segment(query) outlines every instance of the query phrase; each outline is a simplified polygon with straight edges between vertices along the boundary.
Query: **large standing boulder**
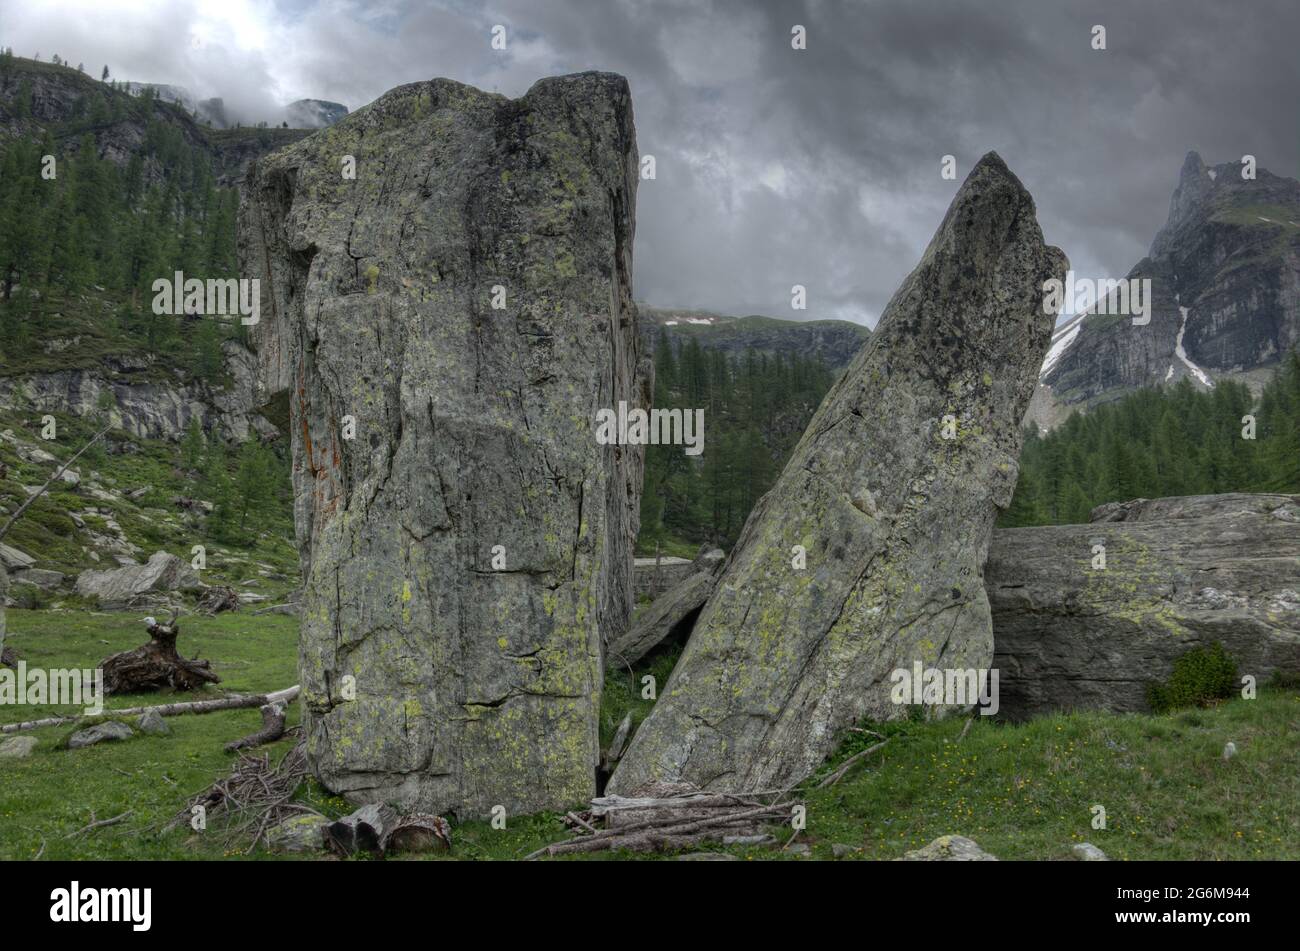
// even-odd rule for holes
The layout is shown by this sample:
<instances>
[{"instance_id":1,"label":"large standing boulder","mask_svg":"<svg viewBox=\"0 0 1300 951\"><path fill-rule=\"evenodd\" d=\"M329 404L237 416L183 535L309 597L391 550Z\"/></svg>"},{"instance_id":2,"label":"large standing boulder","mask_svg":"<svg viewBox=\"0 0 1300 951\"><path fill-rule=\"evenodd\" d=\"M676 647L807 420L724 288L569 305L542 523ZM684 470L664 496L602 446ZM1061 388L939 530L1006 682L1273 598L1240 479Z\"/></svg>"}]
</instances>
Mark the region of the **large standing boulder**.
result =
<instances>
[{"instance_id":1,"label":"large standing boulder","mask_svg":"<svg viewBox=\"0 0 1300 951\"><path fill-rule=\"evenodd\" d=\"M1054 318L1044 312L1044 282L1065 276L1066 257L1043 243L1032 198L997 155L983 157L963 184L922 260L892 299L872 336L820 407L774 487L756 506L666 688L610 780L609 791L626 795L655 780L684 780L714 790L779 789L812 771L836 745L839 731L863 717L891 718L905 711L891 700L891 672L900 667L989 668L993 653L989 607L981 575L995 516L1009 501L1016 478L1022 420L1048 343Z\"/></svg>"},{"instance_id":2,"label":"large standing boulder","mask_svg":"<svg viewBox=\"0 0 1300 951\"><path fill-rule=\"evenodd\" d=\"M1190 649L1220 642L1243 674L1264 683L1275 673L1300 674L1300 495L1235 494L1132 501L1097 507L1091 524L1006 529L996 532L985 572L994 615L995 665L1000 670L999 713L1015 720L1055 710L1096 709L1127 712L1148 710L1147 686L1167 679L1176 660Z\"/></svg>"},{"instance_id":3,"label":"large standing boulder","mask_svg":"<svg viewBox=\"0 0 1300 951\"><path fill-rule=\"evenodd\" d=\"M292 420L296 528L304 574L300 660L309 762L323 784L357 802L397 802L409 809L481 817L500 804L511 814L570 805L595 793L602 636L627 626L643 454L638 447L597 444L595 418L598 409L646 405L648 386L631 295L633 223L638 162L627 81L611 74L586 73L542 80L516 101L441 79L398 87L331 127L258 161L246 174L238 235L244 275L261 279L261 321L254 329L264 398L287 394Z\"/></svg>"}]
</instances>

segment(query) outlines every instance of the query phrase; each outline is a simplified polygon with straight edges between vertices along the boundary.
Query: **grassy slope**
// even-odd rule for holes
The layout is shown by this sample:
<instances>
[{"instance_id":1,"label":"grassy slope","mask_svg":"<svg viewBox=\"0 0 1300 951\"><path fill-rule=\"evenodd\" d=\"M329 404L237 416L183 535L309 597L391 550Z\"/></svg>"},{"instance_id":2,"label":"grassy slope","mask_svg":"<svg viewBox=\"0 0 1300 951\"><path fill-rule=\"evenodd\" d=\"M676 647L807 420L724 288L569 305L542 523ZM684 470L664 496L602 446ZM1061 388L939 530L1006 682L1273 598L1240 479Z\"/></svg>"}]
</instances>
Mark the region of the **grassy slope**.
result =
<instances>
[{"instance_id":1,"label":"grassy slope","mask_svg":"<svg viewBox=\"0 0 1300 951\"><path fill-rule=\"evenodd\" d=\"M180 469L180 449L168 442L130 438L131 451L80 458L72 467L82 474L83 487L74 488L57 483L25 513L4 541L37 558L36 567L59 570L73 575L82 568L116 568L110 557L94 562L82 548L87 543L69 516L77 512L90 527L106 534L102 516L89 514L86 510L110 511L129 541L143 549L137 560L144 561L156 550L167 550L188 560L191 546L202 543L208 548L207 568L202 575L204 582L235 585L257 574L257 564L271 565L276 579L261 578L257 593L281 595L298 581L297 552L293 540L292 516L287 501L278 511L261 513L254 519L259 529L251 548L241 549L219 543L207 536L203 519L179 511L170 501L177 496L204 496L194 476ZM0 430L11 429L25 442L40 447L61 461L72 455L95 430L89 421L56 413L60 438L46 442L38 437L42 412L17 413L0 411ZM22 461L11 445L0 441L0 461L8 466L8 477L0 480L0 501L11 511L27 497L22 486L41 486L56 466ZM99 472L103 486L124 493L122 500L110 502L94 498L83 488L93 470ZM148 485L153 489L137 502L126 498L124 492ZM127 438L116 432L114 442Z\"/></svg>"},{"instance_id":2,"label":"grassy slope","mask_svg":"<svg viewBox=\"0 0 1300 951\"><path fill-rule=\"evenodd\" d=\"M1294 753L1300 721L1300 692L1279 687L1262 690L1259 699L1165 716L1060 715L1017 726L980 720L960 742L961 722L895 722L878 727L892 742L866 765L831 789L808 794L808 835L815 857L830 858L832 844L848 844L859 858L893 858L942 834L966 834L1003 859L1067 858L1071 844L1088 839L1116 859L1279 859L1300 857L1300 763ZM73 728L53 727L34 732L40 744L29 759L2 761L0 774L0 859L29 858L44 844L47 858L218 858L226 856L216 835L181 831L159 837L152 831L177 811L186 797L226 773L234 758L222 750L224 743L258 728L255 709L169 719L172 736L146 737L71 752L55 747ZM295 681L295 619L241 614L182 620L182 648L213 660L228 689L243 692L277 689ZM84 667L142 640L135 616L71 611L12 611L10 642L30 663L48 667ZM483 822L462 823L454 829L455 858L516 858L565 835L556 816L510 817L503 832ZM633 672L610 672L602 720L605 738L629 707L643 717L651 703L640 700L640 676L650 671L663 689L673 658L659 656ZM117 815L134 808L130 821L80 838L64 838L91 820ZM347 812L346 804L310 785L301 793L329 815ZM7 722L52 713L48 708L0 708L0 720ZM830 765L875 740L854 733ZM1108 829L1091 829L1093 804L1106 806ZM764 850L734 848L743 858L791 857ZM1240 754L1225 763L1220 753L1230 739ZM135 705L149 698L113 698L111 706ZM271 747L282 756L290 740Z\"/></svg>"}]
</instances>

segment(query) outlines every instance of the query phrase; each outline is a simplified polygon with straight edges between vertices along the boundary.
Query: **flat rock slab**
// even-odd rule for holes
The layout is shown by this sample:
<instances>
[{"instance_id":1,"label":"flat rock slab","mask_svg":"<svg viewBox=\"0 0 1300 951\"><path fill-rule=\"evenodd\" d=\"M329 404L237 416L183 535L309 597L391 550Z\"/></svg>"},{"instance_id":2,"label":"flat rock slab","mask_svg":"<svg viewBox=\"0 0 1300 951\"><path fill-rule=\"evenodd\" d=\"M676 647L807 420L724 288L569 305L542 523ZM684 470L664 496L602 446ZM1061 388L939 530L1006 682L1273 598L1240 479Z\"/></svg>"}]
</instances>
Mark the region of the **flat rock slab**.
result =
<instances>
[{"instance_id":1,"label":"flat rock slab","mask_svg":"<svg viewBox=\"0 0 1300 951\"><path fill-rule=\"evenodd\" d=\"M0 742L0 759L8 758L12 759L29 757L38 744L37 738L28 736L9 737Z\"/></svg>"},{"instance_id":2,"label":"flat rock slab","mask_svg":"<svg viewBox=\"0 0 1300 951\"><path fill-rule=\"evenodd\" d=\"M891 671L920 662L929 668L988 669L994 650L982 570L997 510L1008 503L1015 483L1023 419L1051 333L1053 318L1043 311L1045 281L1063 278L1068 263L1061 251L1044 245L1030 195L994 153L982 159L961 187L924 257L890 302L875 333L825 399L774 487L756 506L665 690L611 778L609 792L632 790L654 780L686 780L710 791L783 788L811 772L834 749L843 728L867 716L885 720L907 710L892 701Z\"/></svg>"},{"instance_id":3,"label":"flat rock slab","mask_svg":"<svg viewBox=\"0 0 1300 951\"><path fill-rule=\"evenodd\" d=\"M595 794L603 635L621 633L629 615L643 453L639 447L597 443L597 410L646 405L649 361L641 356L631 286L631 252L638 162L627 81L607 73L586 73L541 80L516 101L441 79L398 87L327 129L260 160L247 173L238 230L243 274L262 280L261 320L253 330L265 396L287 400L292 421L296 528L304 574L300 657L309 763L322 784L356 802L389 802L430 813L482 818L499 804L511 815L570 806Z\"/></svg>"},{"instance_id":4,"label":"flat rock slab","mask_svg":"<svg viewBox=\"0 0 1300 951\"><path fill-rule=\"evenodd\" d=\"M692 572L676 585L661 594L636 617L626 632L609 643L607 654L610 663L621 666L635 664L656 648L680 632L689 633L696 616L713 592L725 561L725 554L720 549L711 549L700 554L691 564Z\"/></svg>"},{"instance_id":5,"label":"flat rock slab","mask_svg":"<svg viewBox=\"0 0 1300 951\"><path fill-rule=\"evenodd\" d=\"M72 749L78 749L109 741L120 741L130 738L134 731L126 724L119 721L109 721L72 733L67 742L67 748Z\"/></svg>"},{"instance_id":6,"label":"flat rock slab","mask_svg":"<svg viewBox=\"0 0 1300 951\"><path fill-rule=\"evenodd\" d=\"M1147 686L1168 678L1177 659L1191 649L1220 642L1242 675L1251 674L1262 684L1276 673L1300 674L1300 525L1300 495L1220 495L1143 500L1098 508L1093 524L1002 529L996 531L986 570L986 584L993 609L1000 715L1017 720L1057 710L1092 709L1137 713L1148 709ZM1095 545L1104 545L1105 569L1095 568Z\"/></svg>"}]
</instances>

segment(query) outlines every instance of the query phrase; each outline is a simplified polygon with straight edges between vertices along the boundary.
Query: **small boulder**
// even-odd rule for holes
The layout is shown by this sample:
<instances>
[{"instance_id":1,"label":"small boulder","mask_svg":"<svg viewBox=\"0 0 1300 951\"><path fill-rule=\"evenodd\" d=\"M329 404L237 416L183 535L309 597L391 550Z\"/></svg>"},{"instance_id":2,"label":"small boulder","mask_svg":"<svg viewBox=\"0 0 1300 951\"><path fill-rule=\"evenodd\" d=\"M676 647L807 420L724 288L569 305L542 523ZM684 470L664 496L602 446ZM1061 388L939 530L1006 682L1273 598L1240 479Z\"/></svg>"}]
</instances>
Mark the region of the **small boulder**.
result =
<instances>
[{"instance_id":1,"label":"small boulder","mask_svg":"<svg viewBox=\"0 0 1300 951\"><path fill-rule=\"evenodd\" d=\"M73 733L67 741L67 748L74 749L87 747L106 741L118 741L130 738L135 733L128 725L119 721L108 721Z\"/></svg>"},{"instance_id":2,"label":"small boulder","mask_svg":"<svg viewBox=\"0 0 1300 951\"><path fill-rule=\"evenodd\" d=\"M1237 748L1234 742L1228 741L1225 745L1222 755L1223 759L1227 761L1236 756L1237 752Z\"/></svg>"},{"instance_id":3,"label":"small boulder","mask_svg":"<svg viewBox=\"0 0 1300 951\"><path fill-rule=\"evenodd\" d=\"M150 708L140 715L137 722L137 726L142 733L150 735L170 735L170 730L164 718L156 709Z\"/></svg>"},{"instance_id":4,"label":"small boulder","mask_svg":"<svg viewBox=\"0 0 1300 951\"><path fill-rule=\"evenodd\" d=\"M996 857L984 851L971 839L958 835L948 835L937 838L923 848L907 852L900 860L909 861L997 861Z\"/></svg>"},{"instance_id":5,"label":"small boulder","mask_svg":"<svg viewBox=\"0 0 1300 951\"><path fill-rule=\"evenodd\" d=\"M65 576L62 572L44 569L29 568L15 572L12 577L13 584L28 584L46 590L55 590L63 583Z\"/></svg>"},{"instance_id":6,"label":"small boulder","mask_svg":"<svg viewBox=\"0 0 1300 951\"><path fill-rule=\"evenodd\" d=\"M326 830L330 823L326 817L314 815L304 815L290 818L267 831L267 845L270 850L276 852L301 852L321 850L326 846Z\"/></svg>"},{"instance_id":7,"label":"small boulder","mask_svg":"<svg viewBox=\"0 0 1300 951\"><path fill-rule=\"evenodd\" d=\"M27 758L38 744L37 738L29 736L15 736L0 742L0 759L14 759Z\"/></svg>"},{"instance_id":8,"label":"small boulder","mask_svg":"<svg viewBox=\"0 0 1300 951\"><path fill-rule=\"evenodd\" d=\"M1081 861L1109 861L1109 857L1100 849L1090 843L1084 842L1075 844L1072 848L1072 855L1074 859Z\"/></svg>"},{"instance_id":9,"label":"small boulder","mask_svg":"<svg viewBox=\"0 0 1300 951\"><path fill-rule=\"evenodd\" d=\"M36 562L33 557L18 549L0 542L0 566L10 571L15 571L29 568Z\"/></svg>"},{"instance_id":10,"label":"small boulder","mask_svg":"<svg viewBox=\"0 0 1300 951\"><path fill-rule=\"evenodd\" d=\"M42 449L33 449L27 455L28 461L39 464L53 464L57 462L56 457Z\"/></svg>"}]
</instances>

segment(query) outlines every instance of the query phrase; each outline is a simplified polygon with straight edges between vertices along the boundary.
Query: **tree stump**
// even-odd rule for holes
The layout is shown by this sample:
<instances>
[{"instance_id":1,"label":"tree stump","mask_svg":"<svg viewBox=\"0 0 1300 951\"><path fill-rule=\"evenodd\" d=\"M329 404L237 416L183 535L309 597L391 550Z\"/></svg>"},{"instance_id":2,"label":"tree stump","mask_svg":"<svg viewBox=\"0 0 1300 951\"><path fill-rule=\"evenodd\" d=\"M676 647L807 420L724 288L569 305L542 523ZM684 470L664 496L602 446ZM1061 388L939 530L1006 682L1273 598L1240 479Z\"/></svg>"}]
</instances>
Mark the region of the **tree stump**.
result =
<instances>
[{"instance_id":1,"label":"tree stump","mask_svg":"<svg viewBox=\"0 0 1300 951\"><path fill-rule=\"evenodd\" d=\"M167 625L154 623L147 628L151 641L132 650L121 652L105 659L100 666L103 671L106 694L158 691L165 688L180 690L196 690L209 683L220 683L220 677L210 670L210 661L197 659L187 660L179 655L176 646L179 629L174 615Z\"/></svg>"}]
</instances>

